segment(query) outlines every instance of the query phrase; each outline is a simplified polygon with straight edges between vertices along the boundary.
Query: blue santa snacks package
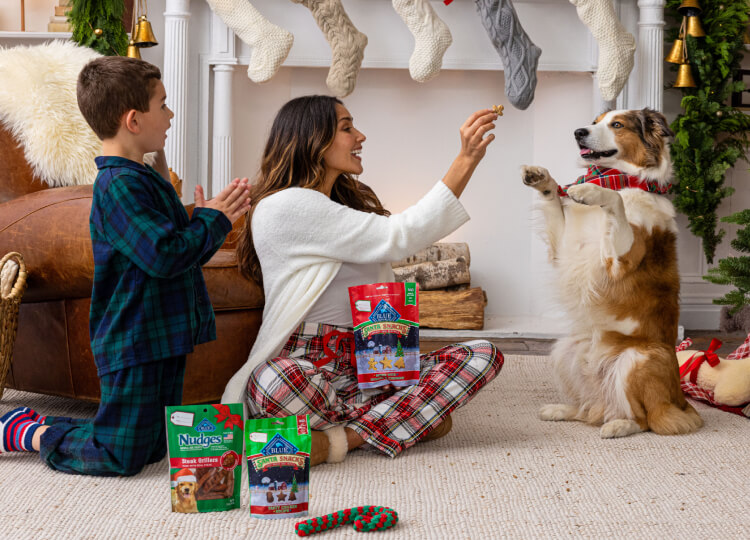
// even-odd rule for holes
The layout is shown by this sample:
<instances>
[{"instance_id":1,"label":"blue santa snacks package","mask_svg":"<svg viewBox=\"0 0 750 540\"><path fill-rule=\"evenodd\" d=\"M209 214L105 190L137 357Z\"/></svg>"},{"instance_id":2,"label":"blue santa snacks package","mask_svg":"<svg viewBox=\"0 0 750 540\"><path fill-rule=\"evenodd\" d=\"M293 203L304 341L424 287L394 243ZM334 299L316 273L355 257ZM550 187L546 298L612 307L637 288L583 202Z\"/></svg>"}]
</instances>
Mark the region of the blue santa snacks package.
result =
<instances>
[{"instance_id":1,"label":"blue santa snacks package","mask_svg":"<svg viewBox=\"0 0 750 540\"><path fill-rule=\"evenodd\" d=\"M359 388L363 389L374 388L391 384L397 387L409 386L418 383L420 372L418 283L379 283L349 287L349 292L354 330L356 364Z\"/></svg>"},{"instance_id":2,"label":"blue santa snacks package","mask_svg":"<svg viewBox=\"0 0 750 540\"><path fill-rule=\"evenodd\" d=\"M250 419L246 421L246 449L250 495L250 513L252 517L267 519L287 518L304 516L308 514L311 437L307 414L280 418Z\"/></svg>"}]
</instances>

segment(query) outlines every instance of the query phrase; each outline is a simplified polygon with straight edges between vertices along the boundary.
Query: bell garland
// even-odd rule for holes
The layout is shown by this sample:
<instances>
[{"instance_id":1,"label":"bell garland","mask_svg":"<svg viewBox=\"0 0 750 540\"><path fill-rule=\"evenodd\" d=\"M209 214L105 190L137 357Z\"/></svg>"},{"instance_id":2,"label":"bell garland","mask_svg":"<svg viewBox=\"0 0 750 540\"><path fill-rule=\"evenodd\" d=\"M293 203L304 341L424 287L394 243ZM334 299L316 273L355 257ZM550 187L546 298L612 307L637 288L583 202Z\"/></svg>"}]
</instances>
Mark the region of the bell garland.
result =
<instances>
[{"instance_id":1,"label":"bell garland","mask_svg":"<svg viewBox=\"0 0 750 540\"><path fill-rule=\"evenodd\" d=\"M679 87L682 93L681 106L684 111L670 126L675 135L671 150L674 172L679 181L672 189L675 208L688 217L690 232L702 239L704 253L709 264L713 263L716 250L726 232L718 227L717 209L723 199L732 194L733 189L724 185L725 173L739 159L748 160L745 154L750 147L747 132L750 128L750 116L729 104L731 94L745 90L744 82L734 80L744 53L743 36L748 24L748 4L746 0L701 0L700 20L706 37L683 36L696 87ZM678 10L683 0L667 0L665 13L675 24L665 35L670 43L677 38L684 14Z\"/></svg>"},{"instance_id":2,"label":"bell garland","mask_svg":"<svg viewBox=\"0 0 750 540\"><path fill-rule=\"evenodd\" d=\"M122 19L125 8L123 0L72 0L73 8L69 15L69 20L73 28L72 40L80 45L91 48L103 55L125 55L127 50L128 42L127 32L122 23Z\"/></svg>"}]
</instances>

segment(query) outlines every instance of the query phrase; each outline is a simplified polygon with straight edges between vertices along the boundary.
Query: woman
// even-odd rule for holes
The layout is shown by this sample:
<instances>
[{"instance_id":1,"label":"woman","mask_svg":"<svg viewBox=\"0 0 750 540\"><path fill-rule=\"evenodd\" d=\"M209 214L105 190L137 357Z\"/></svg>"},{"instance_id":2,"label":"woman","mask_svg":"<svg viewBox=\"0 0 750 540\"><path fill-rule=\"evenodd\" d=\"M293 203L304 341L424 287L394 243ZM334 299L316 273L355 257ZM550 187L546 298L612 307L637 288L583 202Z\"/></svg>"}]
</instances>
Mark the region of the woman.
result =
<instances>
[{"instance_id":1,"label":"woman","mask_svg":"<svg viewBox=\"0 0 750 540\"><path fill-rule=\"evenodd\" d=\"M260 174L251 191L252 210L238 244L239 267L243 274L264 283L265 301L262 325L247 363L231 378L221 401L227 402L247 401L250 415L257 418L309 414L312 431L311 464L343 461L347 451L363 445L392 457L419 441L445 435L451 428L450 412L464 404L500 371L504 357L487 340L458 344L421 356L420 384L398 389L389 387L368 391L359 390L349 347L336 347L353 329L347 287L361 284L394 281L389 262L406 257L451 233L469 219L458 199L495 136L489 133L498 115L486 108L471 115L460 129L461 149L446 174L418 203L399 214L391 216L371 190L352 177L363 172L360 154L365 136L354 127L352 116L339 99L326 96L307 96L291 100L281 108L274 121L263 156ZM336 353L333 360L323 354L324 344Z\"/></svg>"}]
</instances>

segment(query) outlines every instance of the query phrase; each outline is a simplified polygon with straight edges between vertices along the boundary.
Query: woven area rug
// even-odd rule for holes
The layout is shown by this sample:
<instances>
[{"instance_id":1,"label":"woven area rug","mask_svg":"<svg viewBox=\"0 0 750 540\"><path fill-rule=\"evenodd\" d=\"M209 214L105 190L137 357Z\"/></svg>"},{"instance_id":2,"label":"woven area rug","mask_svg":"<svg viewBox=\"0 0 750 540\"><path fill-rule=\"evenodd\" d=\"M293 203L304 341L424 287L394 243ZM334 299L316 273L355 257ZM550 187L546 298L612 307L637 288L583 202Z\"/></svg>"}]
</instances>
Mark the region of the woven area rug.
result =
<instances>
[{"instance_id":1,"label":"woven area rug","mask_svg":"<svg viewBox=\"0 0 750 540\"><path fill-rule=\"evenodd\" d=\"M706 425L697 434L668 438L648 432L617 440L602 440L596 428L576 423L539 422L535 413L541 404L557 400L550 378L547 357L507 356L503 371L478 397L454 415L454 430L443 439L421 444L393 460L363 451L352 452L344 463L312 468L310 518L359 505L373 504L394 507L401 518L396 528L376 535L385 539L605 538L662 539L748 538L750 514L747 510L750 472L750 420L696 403ZM171 514L167 461L156 463L133 478L98 478L67 475L49 470L34 454L0 454L0 538L117 538L273 539L296 538L293 519L266 521L250 518L245 477L241 509L222 513ZM91 416L95 409L90 404L7 390L0 404L0 413L25 403L46 414ZM359 538L361 534L348 527L318 534L319 539Z\"/></svg>"}]
</instances>

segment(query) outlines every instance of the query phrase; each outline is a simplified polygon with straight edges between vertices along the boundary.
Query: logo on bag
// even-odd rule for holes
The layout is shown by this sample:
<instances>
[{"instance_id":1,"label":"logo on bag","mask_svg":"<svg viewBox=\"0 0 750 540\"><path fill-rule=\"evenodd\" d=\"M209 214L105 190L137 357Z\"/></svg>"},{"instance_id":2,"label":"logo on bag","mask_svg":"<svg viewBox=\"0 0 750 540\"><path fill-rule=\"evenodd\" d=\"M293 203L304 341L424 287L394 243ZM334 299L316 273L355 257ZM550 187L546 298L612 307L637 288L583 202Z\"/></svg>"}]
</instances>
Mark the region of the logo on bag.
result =
<instances>
[{"instance_id":1,"label":"logo on bag","mask_svg":"<svg viewBox=\"0 0 750 540\"><path fill-rule=\"evenodd\" d=\"M265 456L285 454L295 454L299 451L295 446L282 437L280 434L276 434L266 446L261 450L261 454Z\"/></svg>"},{"instance_id":2,"label":"logo on bag","mask_svg":"<svg viewBox=\"0 0 750 540\"><path fill-rule=\"evenodd\" d=\"M216 430L216 428L209 420L204 418L194 429L198 432L212 432Z\"/></svg>"},{"instance_id":3,"label":"logo on bag","mask_svg":"<svg viewBox=\"0 0 750 540\"><path fill-rule=\"evenodd\" d=\"M400 320L400 314L385 300L381 299L369 317L369 320L373 322L394 322Z\"/></svg>"}]
</instances>

